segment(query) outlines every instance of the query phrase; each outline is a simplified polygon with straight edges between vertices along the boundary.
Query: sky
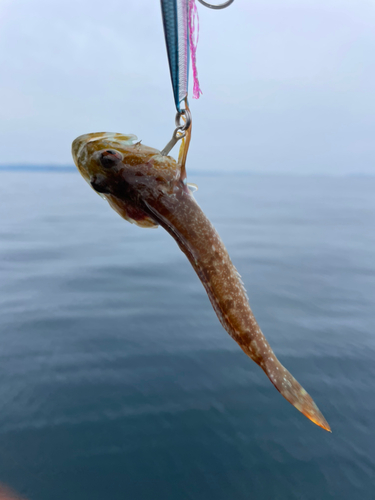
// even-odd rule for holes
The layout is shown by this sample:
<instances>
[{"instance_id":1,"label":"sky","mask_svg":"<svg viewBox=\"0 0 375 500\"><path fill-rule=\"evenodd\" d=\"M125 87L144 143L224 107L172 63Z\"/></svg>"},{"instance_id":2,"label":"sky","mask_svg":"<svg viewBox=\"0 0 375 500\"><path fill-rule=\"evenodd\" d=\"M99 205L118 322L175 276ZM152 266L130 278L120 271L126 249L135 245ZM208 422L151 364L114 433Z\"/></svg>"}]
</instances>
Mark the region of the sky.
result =
<instances>
[{"instance_id":1,"label":"sky","mask_svg":"<svg viewBox=\"0 0 375 500\"><path fill-rule=\"evenodd\" d=\"M190 100L193 119L193 134L187 166L195 171L321 174L375 174L375 0L235 0L230 7L221 11L207 9L197 2L200 19L200 35L197 54L198 73L203 94L199 100ZM175 111L164 40L159 0L0 0L0 164L72 165L70 146L74 138L84 133L102 131L134 133L148 146L162 149L173 135Z\"/></svg>"}]
</instances>

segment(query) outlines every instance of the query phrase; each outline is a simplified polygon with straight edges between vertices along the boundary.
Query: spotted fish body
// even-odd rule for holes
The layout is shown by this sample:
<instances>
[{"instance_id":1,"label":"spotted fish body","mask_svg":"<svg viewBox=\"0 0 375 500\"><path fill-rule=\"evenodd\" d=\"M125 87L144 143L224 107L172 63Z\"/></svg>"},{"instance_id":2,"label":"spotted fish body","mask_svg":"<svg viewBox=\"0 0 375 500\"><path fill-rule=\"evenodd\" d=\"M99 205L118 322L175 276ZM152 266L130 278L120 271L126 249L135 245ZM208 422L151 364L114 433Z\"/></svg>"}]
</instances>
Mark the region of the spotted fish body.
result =
<instances>
[{"instance_id":1,"label":"spotted fish body","mask_svg":"<svg viewBox=\"0 0 375 500\"><path fill-rule=\"evenodd\" d=\"M73 143L72 151L75 162L84 179L108 201L111 206L125 219L142 227L154 227L160 225L172 236L195 270L204 287L221 324L247 355L261 367L278 391L295 407L316 424L329 431L329 425L309 395L277 359L255 319L248 302L248 298L239 274L233 264L223 243L215 229L198 205L182 178L179 164L171 157L162 156L159 151L136 143L136 136L106 133L95 133L78 137Z\"/></svg>"}]
</instances>

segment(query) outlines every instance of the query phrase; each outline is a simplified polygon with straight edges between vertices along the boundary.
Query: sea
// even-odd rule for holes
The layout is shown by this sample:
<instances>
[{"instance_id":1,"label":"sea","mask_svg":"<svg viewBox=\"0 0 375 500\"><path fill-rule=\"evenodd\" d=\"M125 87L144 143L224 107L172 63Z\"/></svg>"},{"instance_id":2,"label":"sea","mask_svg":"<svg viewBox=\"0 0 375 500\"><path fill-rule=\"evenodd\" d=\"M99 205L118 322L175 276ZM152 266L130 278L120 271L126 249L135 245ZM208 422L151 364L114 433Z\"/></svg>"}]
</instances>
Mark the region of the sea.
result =
<instances>
[{"instance_id":1,"label":"sea","mask_svg":"<svg viewBox=\"0 0 375 500\"><path fill-rule=\"evenodd\" d=\"M122 220L72 169L0 171L0 481L30 500L375 500L375 176L221 175L195 174L189 178L200 187L194 196L220 234L246 286L253 312L277 356L312 396L333 429L331 434L312 424L276 391L260 368L248 358L222 328L195 273L171 237L162 229L141 229Z\"/></svg>"}]
</instances>

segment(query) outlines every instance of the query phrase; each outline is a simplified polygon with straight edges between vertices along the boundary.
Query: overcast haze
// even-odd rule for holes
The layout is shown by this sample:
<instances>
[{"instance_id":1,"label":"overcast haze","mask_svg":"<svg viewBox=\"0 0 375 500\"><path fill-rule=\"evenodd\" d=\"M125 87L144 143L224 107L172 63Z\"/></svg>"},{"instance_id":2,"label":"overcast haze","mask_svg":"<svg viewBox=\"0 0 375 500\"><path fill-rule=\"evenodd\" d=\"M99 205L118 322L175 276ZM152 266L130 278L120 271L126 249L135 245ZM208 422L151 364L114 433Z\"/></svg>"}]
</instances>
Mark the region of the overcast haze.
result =
<instances>
[{"instance_id":1,"label":"overcast haze","mask_svg":"<svg viewBox=\"0 0 375 500\"><path fill-rule=\"evenodd\" d=\"M197 55L198 69L203 96L198 101L191 100L194 127L188 165L193 170L322 173L334 174L359 173L375 173L375 105L374 88L375 66L375 0L235 0L233 5L222 11L212 11L197 3L200 17L200 38ZM162 149L169 140L173 131L175 111L164 42L159 0L0 0L0 164L71 164L70 144L79 134L97 131L115 131L135 134L147 145Z\"/></svg>"}]
</instances>

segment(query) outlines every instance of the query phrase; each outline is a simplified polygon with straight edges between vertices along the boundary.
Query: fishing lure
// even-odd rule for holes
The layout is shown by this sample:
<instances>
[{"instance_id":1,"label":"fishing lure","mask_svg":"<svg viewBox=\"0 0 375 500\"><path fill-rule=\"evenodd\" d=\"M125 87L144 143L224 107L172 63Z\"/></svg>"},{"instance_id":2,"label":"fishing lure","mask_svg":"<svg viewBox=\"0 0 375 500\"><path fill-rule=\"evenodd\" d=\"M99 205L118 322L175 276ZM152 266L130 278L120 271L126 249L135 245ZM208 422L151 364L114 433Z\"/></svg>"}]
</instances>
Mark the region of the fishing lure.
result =
<instances>
[{"instance_id":1,"label":"fishing lure","mask_svg":"<svg viewBox=\"0 0 375 500\"><path fill-rule=\"evenodd\" d=\"M185 172L182 166L184 159L183 146L177 163L171 156L163 156L160 151L138 143L136 136L112 133L94 133L78 137L73 143L72 152L75 163L83 177L95 191L107 200L111 207L125 219L142 227L152 227L161 226L172 236L193 267L204 287L221 324L246 354L261 367L277 390L294 406L314 423L326 430L330 431L329 425L309 395L278 360L263 334L252 313L244 286L236 269L232 262L224 245L215 229L198 205L186 184Z\"/></svg>"},{"instance_id":2,"label":"fishing lure","mask_svg":"<svg viewBox=\"0 0 375 500\"><path fill-rule=\"evenodd\" d=\"M199 36L199 21L198 12L196 7L195 0L161 0L162 17L170 72L175 103L177 112L181 113L181 103L187 99L188 91L189 67L189 56L191 53L191 58L194 84L193 87L193 98L198 99L202 92L200 88L199 84L196 60L196 52ZM232 4L234 0L230 0L218 5L209 4L203 0L198 0L203 6L213 9L223 9Z\"/></svg>"},{"instance_id":3,"label":"fishing lure","mask_svg":"<svg viewBox=\"0 0 375 500\"><path fill-rule=\"evenodd\" d=\"M163 23L167 52L175 104L177 112L181 112L181 103L187 99L188 91L189 67L190 53L191 55L194 84L193 91L193 98L199 98L201 91L199 85L196 61L196 51L199 35L199 21L197 9L194 0L161 0L161 6ZM196 31L196 39L194 36Z\"/></svg>"},{"instance_id":4,"label":"fishing lure","mask_svg":"<svg viewBox=\"0 0 375 500\"><path fill-rule=\"evenodd\" d=\"M169 65L171 79L176 109L176 128L173 133L172 138L161 152L162 155L167 155L179 140L183 139L191 128L192 120L188 102L189 64L191 54L191 58L193 77L193 98L198 99L202 93L199 83L196 59L196 52L199 36L199 18L195 0L160 0L161 4L162 17ZM203 5L212 9L223 9L232 4L234 0L230 0L218 5L209 4L203 0L197 0ZM186 161L190 140L190 134L184 144ZM185 123L180 123L182 118Z\"/></svg>"}]
</instances>

